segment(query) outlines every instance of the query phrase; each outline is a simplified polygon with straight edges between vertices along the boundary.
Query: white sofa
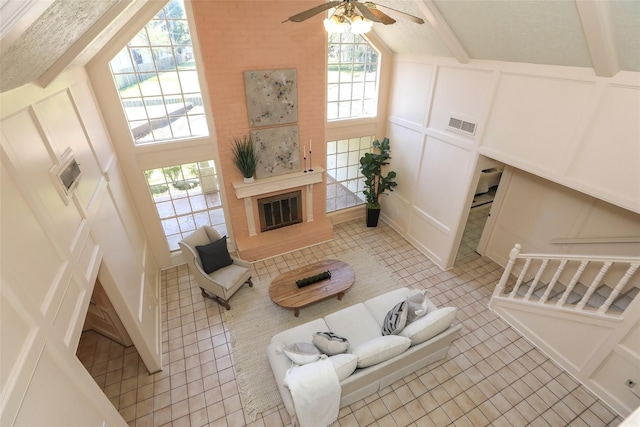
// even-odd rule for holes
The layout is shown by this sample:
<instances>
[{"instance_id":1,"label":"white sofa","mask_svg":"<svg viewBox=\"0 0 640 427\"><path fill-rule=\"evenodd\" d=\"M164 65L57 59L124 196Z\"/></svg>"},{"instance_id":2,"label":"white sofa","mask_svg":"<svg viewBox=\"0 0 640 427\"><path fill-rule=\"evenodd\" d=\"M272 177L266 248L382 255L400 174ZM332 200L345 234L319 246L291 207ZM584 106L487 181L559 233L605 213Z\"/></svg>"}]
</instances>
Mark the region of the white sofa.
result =
<instances>
[{"instance_id":1,"label":"white sofa","mask_svg":"<svg viewBox=\"0 0 640 427\"><path fill-rule=\"evenodd\" d=\"M412 338L411 346L400 354L382 362L363 368L358 368L349 376L340 380L341 394L340 407L348 405L382 389L407 375L416 371L446 356L451 343L459 334L462 325L455 323L455 308L438 309L428 300L429 309L426 316L410 324L400 333ZM297 426L297 419L292 396L284 381L288 369L292 367L292 361L281 351L288 345L301 342L312 343L314 333L328 331L348 339L350 347L349 353L382 336L382 327L386 315L396 304L404 300L414 292L407 288L400 288L337 311L326 316L284 331L272 337L267 352L272 371L286 409L291 417L293 424ZM422 324L430 323L431 332L435 329L436 335L420 343L414 343L411 335L419 325L418 321ZM446 318L437 313L447 312Z\"/></svg>"}]
</instances>

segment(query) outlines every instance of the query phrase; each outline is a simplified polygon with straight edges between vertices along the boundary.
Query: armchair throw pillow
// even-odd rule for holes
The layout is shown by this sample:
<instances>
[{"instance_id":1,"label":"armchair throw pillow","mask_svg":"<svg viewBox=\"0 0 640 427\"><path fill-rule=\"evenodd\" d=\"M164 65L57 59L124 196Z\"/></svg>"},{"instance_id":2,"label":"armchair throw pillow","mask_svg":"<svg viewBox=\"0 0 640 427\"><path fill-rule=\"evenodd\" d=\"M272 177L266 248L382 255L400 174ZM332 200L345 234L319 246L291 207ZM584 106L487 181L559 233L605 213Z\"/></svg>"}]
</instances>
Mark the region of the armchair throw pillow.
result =
<instances>
[{"instance_id":1,"label":"armchair throw pillow","mask_svg":"<svg viewBox=\"0 0 640 427\"><path fill-rule=\"evenodd\" d=\"M206 274L209 274L223 267L233 264L233 261L227 249L227 236L225 236L220 239L207 245L200 246L196 246L203 268Z\"/></svg>"}]
</instances>

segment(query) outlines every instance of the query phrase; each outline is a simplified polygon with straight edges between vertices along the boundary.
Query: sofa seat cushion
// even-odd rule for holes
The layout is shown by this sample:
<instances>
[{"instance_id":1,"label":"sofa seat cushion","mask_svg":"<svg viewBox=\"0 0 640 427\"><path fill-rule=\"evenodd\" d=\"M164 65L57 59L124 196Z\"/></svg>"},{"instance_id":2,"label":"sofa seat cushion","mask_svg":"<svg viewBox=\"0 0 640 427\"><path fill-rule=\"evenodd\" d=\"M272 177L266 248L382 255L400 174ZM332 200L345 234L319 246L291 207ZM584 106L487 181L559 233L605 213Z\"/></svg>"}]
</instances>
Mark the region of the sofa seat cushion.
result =
<instances>
[{"instance_id":1,"label":"sofa seat cushion","mask_svg":"<svg viewBox=\"0 0 640 427\"><path fill-rule=\"evenodd\" d=\"M405 327L398 335L411 339L411 345L416 345L432 338L447 329L455 319L457 307L445 307L434 310L430 310L425 316L419 318Z\"/></svg>"},{"instance_id":2,"label":"sofa seat cushion","mask_svg":"<svg viewBox=\"0 0 640 427\"><path fill-rule=\"evenodd\" d=\"M331 332L347 339L352 349L365 342L381 336L381 326L376 322L362 302L327 315L324 319Z\"/></svg>"},{"instance_id":3,"label":"sofa seat cushion","mask_svg":"<svg viewBox=\"0 0 640 427\"><path fill-rule=\"evenodd\" d=\"M241 280L242 276L248 274L248 269L237 264L232 264L223 269L220 269L208 274L214 281L222 285L227 290L229 290Z\"/></svg>"},{"instance_id":4,"label":"sofa seat cushion","mask_svg":"<svg viewBox=\"0 0 640 427\"><path fill-rule=\"evenodd\" d=\"M411 340L405 337L394 335L387 335L378 337L354 347L352 351L358 358L357 368L364 368L386 361L406 351L411 345Z\"/></svg>"}]
</instances>

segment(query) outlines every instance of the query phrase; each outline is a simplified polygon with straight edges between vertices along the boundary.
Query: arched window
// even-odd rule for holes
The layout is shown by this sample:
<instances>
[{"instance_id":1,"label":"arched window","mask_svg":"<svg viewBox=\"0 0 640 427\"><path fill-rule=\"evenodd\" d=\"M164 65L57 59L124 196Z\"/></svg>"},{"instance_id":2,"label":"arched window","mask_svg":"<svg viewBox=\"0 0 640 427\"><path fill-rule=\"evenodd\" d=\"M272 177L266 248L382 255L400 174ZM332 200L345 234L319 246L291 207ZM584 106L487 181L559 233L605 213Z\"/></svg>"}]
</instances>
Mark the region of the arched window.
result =
<instances>
[{"instance_id":1,"label":"arched window","mask_svg":"<svg viewBox=\"0 0 640 427\"><path fill-rule=\"evenodd\" d=\"M209 136L194 56L194 52L183 0L170 0L167 4L109 63L127 121L135 144L151 143L197 136Z\"/></svg>"},{"instance_id":2,"label":"arched window","mask_svg":"<svg viewBox=\"0 0 640 427\"><path fill-rule=\"evenodd\" d=\"M379 79L379 62L380 54L363 36L347 32L342 33L329 33L328 54L327 121L337 120L376 116Z\"/></svg>"}]
</instances>

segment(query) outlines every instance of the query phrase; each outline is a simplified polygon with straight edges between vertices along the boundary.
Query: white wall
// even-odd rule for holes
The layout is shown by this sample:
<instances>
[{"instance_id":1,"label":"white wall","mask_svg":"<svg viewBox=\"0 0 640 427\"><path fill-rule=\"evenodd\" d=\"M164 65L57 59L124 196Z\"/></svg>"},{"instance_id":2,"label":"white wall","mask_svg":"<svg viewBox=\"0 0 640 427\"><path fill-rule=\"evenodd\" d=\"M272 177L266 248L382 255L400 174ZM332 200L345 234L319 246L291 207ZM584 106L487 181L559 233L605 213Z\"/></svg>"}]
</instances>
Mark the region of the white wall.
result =
<instances>
[{"instance_id":1,"label":"white wall","mask_svg":"<svg viewBox=\"0 0 640 427\"><path fill-rule=\"evenodd\" d=\"M121 179L121 174L84 69L76 69L64 74L45 90L32 84L0 95L2 139L1 216L2 281L1 316L2 401L0 424L5 425L124 425L124 421L75 356L76 350L95 281L98 275L149 371L161 369L160 297L156 263L148 254L148 246ZM68 146L72 149L83 173L79 186L68 201L59 194L49 173Z\"/></svg>"},{"instance_id":2,"label":"white wall","mask_svg":"<svg viewBox=\"0 0 640 427\"><path fill-rule=\"evenodd\" d=\"M388 222L442 268L450 268L453 263L478 177L479 156L483 155L561 184L636 213L640 212L640 130L636 123L640 113L640 73L622 72L610 79L595 77L590 69L502 63L486 61L472 61L468 64L457 64L451 59L408 55L400 55L395 58L388 130L392 152L391 168L398 173L398 188L383 200L383 215ZM475 135L466 135L446 128L450 114L478 124ZM547 207L552 210L563 200L553 200ZM567 237L564 231L550 237Z\"/></svg>"},{"instance_id":3,"label":"white wall","mask_svg":"<svg viewBox=\"0 0 640 427\"><path fill-rule=\"evenodd\" d=\"M558 238L572 239L586 239L640 237L640 215L590 196L520 170L509 168L500 184L501 194L491 212L495 224L488 238L486 256L505 266L511 249L517 242L523 246L522 253L559 253L593 255L628 256L638 256L640 252L640 243L557 244L551 241Z\"/></svg>"}]
</instances>

